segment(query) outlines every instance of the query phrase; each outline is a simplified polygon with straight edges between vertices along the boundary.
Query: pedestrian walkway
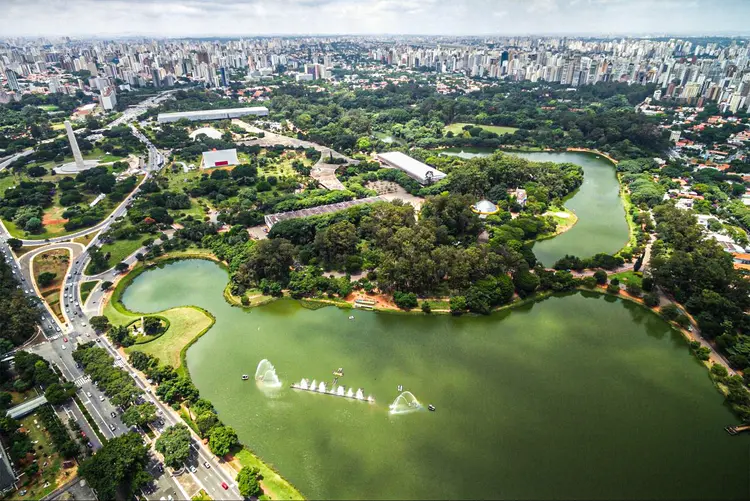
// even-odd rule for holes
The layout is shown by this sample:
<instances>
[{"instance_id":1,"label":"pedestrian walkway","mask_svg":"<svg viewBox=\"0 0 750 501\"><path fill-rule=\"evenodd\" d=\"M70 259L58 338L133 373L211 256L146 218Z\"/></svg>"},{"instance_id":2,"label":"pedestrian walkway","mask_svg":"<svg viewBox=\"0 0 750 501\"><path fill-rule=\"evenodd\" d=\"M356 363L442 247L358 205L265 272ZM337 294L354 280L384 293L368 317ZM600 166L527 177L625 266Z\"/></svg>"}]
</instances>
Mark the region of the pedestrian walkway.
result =
<instances>
[{"instance_id":1,"label":"pedestrian walkway","mask_svg":"<svg viewBox=\"0 0 750 501\"><path fill-rule=\"evenodd\" d=\"M74 382L74 383L78 388L82 388L83 385L91 381L91 376L89 375L85 375L77 378Z\"/></svg>"}]
</instances>

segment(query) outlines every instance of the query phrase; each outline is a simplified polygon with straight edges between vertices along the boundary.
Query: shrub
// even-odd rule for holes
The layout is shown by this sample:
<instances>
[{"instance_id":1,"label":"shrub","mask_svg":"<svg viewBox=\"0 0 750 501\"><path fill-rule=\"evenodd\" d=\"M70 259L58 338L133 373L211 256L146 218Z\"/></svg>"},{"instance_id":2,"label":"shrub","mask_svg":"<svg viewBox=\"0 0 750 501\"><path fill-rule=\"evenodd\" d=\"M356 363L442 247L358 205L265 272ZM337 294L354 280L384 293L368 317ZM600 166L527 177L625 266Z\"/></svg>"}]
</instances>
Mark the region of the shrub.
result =
<instances>
[{"instance_id":1,"label":"shrub","mask_svg":"<svg viewBox=\"0 0 750 501\"><path fill-rule=\"evenodd\" d=\"M450 298L450 310L453 315L459 315L463 313L466 309L466 300L464 296L454 296Z\"/></svg>"},{"instance_id":2,"label":"shrub","mask_svg":"<svg viewBox=\"0 0 750 501\"><path fill-rule=\"evenodd\" d=\"M594 278L598 284L603 285L607 283L607 273L603 270L597 270L593 275Z\"/></svg>"},{"instance_id":3,"label":"shrub","mask_svg":"<svg viewBox=\"0 0 750 501\"><path fill-rule=\"evenodd\" d=\"M643 290L647 292L651 292L653 289L654 283L652 278L650 277L644 277L642 280L642 286Z\"/></svg>"},{"instance_id":4,"label":"shrub","mask_svg":"<svg viewBox=\"0 0 750 501\"><path fill-rule=\"evenodd\" d=\"M680 314L679 309L673 304L669 304L661 308L660 312L663 318L669 321L674 321Z\"/></svg>"},{"instance_id":5,"label":"shrub","mask_svg":"<svg viewBox=\"0 0 750 501\"><path fill-rule=\"evenodd\" d=\"M597 279L592 276L588 276L590 277L585 277L582 279L582 283L584 287L591 289L595 288L597 284Z\"/></svg>"},{"instance_id":6,"label":"shrub","mask_svg":"<svg viewBox=\"0 0 750 501\"><path fill-rule=\"evenodd\" d=\"M431 307L429 302L428 301L424 301L421 305L421 309L423 312L428 314L431 313Z\"/></svg>"},{"instance_id":7,"label":"shrub","mask_svg":"<svg viewBox=\"0 0 750 501\"><path fill-rule=\"evenodd\" d=\"M611 282L607 285L607 291L610 293L615 294L619 294L620 292L620 286Z\"/></svg>"},{"instance_id":8,"label":"shrub","mask_svg":"<svg viewBox=\"0 0 750 501\"><path fill-rule=\"evenodd\" d=\"M648 293L644 295L643 299L646 306L653 308L659 305L659 298L657 294L653 293Z\"/></svg>"},{"instance_id":9,"label":"shrub","mask_svg":"<svg viewBox=\"0 0 750 501\"><path fill-rule=\"evenodd\" d=\"M417 306L418 304L416 294L412 293L404 293L399 291L395 291L393 295L393 301L399 308L403 309L408 310Z\"/></svg>"},{"instance_id":10,"label":"shrub","mask_svg":"<svg viewBox=\"0 0 750 501\"><path fill-rule=\"evenodd\" d=\"M642 287L635 283L629 283L626 287L626 291L631 295L636 297L640 297L642 294Z\"/></svg>"},{"instance_id":11,"label":"shrub","mask_svg":"<svg viewBox=\"0 0 750 501\"><path fill-rule=\"evenodd\" d=\"M710 369L711 373L711 374L720 379L726 377L728 374L728 370L723 365L719 364L713 364Z\"/></svg>"}]
</instances>

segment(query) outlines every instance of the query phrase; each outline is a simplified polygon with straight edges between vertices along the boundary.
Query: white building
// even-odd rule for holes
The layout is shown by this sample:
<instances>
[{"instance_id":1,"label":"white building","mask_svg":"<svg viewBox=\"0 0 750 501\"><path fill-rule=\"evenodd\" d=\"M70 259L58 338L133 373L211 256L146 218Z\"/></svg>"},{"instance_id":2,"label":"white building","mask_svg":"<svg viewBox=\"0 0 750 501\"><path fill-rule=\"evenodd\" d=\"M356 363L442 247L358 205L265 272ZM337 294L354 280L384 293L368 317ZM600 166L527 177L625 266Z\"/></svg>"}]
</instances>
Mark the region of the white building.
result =
<instances>
[{"instance_id":1,"label":"white building","mask_svg":"<svg viewBox=\"0 0 750 501\"><path fill-rule=\"evenodd\" d=\"M157 119L159 123L175 122L184 119L192 121L202 121L228 119L238 118L242 116L250 115L261 116L266 116L270 113L267 107L248 107L246 108L240 108L196 111L168 113L163 113L159 114Z\"/></svg>"},{"instance_id":2,"label":"white building","mask_svg":"<svg viewBox=\"0 0 750 501\"><path fill-rule=\"evenodd\" d=\"M117 104L116 94L114 87L107 87L101 90L101 103L104 110L110 111L114 110Z\"/></svg>"},{"instance_id":3,"label":"white building","mask_svg":"<svg viewBox=\"0 0 750 501\"><path fill-rule=\"evenodd\" d=\"M202 157L201 168L205 169L238 165L239 163L236 149L228 149L226 150L215 150L204 152Z\"/></svg>"},{"instance_id":4,"label":"white building","mask_svg":"<svg viewBox=\"0 0 750 501\"><path fill-rule=\"evenodd\" d=\"M426 184L438 181L446 177L446 174L406 155L400 152L387 152L378 154L375 158L383 165L394 168L398 168L417 181L421 184Z\"/></svg>"}]
</instances>

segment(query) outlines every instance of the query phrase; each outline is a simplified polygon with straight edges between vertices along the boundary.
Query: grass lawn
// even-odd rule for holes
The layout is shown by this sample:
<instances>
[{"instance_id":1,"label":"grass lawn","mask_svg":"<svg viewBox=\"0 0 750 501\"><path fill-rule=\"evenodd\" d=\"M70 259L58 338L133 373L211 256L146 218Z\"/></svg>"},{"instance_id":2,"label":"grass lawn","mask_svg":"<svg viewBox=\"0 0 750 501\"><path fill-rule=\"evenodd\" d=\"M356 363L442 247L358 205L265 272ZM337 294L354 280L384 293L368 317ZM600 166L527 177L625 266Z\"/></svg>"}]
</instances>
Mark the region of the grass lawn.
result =
<instances>
[{"instance_id":1,"label":"grass lawn","mask_svg":"<svg viewBox=\"0 0 750 501\"><path fill-rule=\"evenodd\" d=\"M86 235L73 239L73 242L79 243L85 246L89 244L93 239L95 235L95 231Z\"/></svg>"},{"instance_id":2,"label":"grass lawn","mask_svg":"<svg viewBox=\"0 0 750 501\"><path fill-rule=\"evenodd\" d=\"M47 104L49 105L39 105L38 108L48 112L54 111L58 111L60 109L57 105L51 104Z\"/></svg>"},{"instance_id":3,"label":"grass lawn","mask_svg":"<svg viewBox=\"0 0 750 501\"><path fill-rule=\"evenodd\" d=\"M638 285L638 286L642 286L642 272L625 271L625 272L618 273L610 275L610 280L613 278L618 278L621 283L628 284L634 283Z\"/></svg>"},{"instance_id":4,"label":"grass lawn","mask_svg":"<svg viewBox=\"0 0 750 501\"><path fill-rule=\"evenodd\" d=\"M51 291L59 292L61 286L70 261L70 253L65 249L55 249L34 256L33 261L33 267L34 277L35 281L39 275L44 272L56 273L56 276L52 283L46 287L43 287L37 283L40 290L44 293Z\"/></svg>"},{"instance_id":5,"label":"grass lawn","mask_svg":"<svg viewBox=\"0 0 750 501\"><path fill-rule=\"evenodd\" d=\"M105 253L109 252L110 256L108 260L108 270L123 260L142 247L142 242L149 238L154 238L153 235L141 235L137 238L132 240L127 239L117 240L110 244L106 244L101 247L101 251ZM86 274L94 274L91 268L91 263L86 269Z\"/></svg>"},{"instance_id":6,"label":"grass lawn","mask_svg":"<svg viewBox=\"0 0 750 501\"><path fill-rule=\"evenodd\" d=\"M486 131L493 132L499 135L509 134L513 134L518 129L513 127L499 126L487 125L477 125L465 123L456 123L445 126L444 133L451 132L455 134L459 134L463 132L463 127L467 125L471 125L475 126L480 127Z\"/></svg>"},{"instance_id":7,"label":"grass lawn","mask_svg":"<svg viewBox=\"0 0 750 501\"><path fill-rule=\"evenodd\" d=\"M6 175L1 177L0 178L0 195L4 194L7 189L13 187L18 183L18 179L11 175Z\"/></svg>"},{"instance_id":8,"label":"grass lawn","mask_svg":"<svg viewBox=\"0 0 750 501\"><path fill-rule=\"evenodd\" d=\"M575 213L563 207L558 207L551 205L544 215L552 217L557 224L557 226L555 234L559 234L569 229L574 226L578 219Z\"/></svg>"},{"instance_id":9,"label":"grass lawn","mask_svg":"<svg viewBox=\"0 0 750 501\"><path fill-rule=\"evenodd\" d=\"M33 453L39 468L39 473L29 479L28 475L24 475L19 483L19 490L28 489L24 499L42 499L57 488L58 480L64 481L60 476L62 464L62 460L54 450L51 442L51 438L42 425L41 420L37 418L36 414L32 414L20 420L21 425L28 433L34 449ZM20 497L11 495L12 500Z\"/></svg>"},{"instance_id":10,"label":"grass lawn","mask_svg":"<svg viewBox=\"0 0 750 501\"><path fill-rule=\"evenodd\" d=\"M197 336L211 325L212 319L201 311L190 307L179 307L156 313L156 315L166 317L170 323L169 330L151 342L140 344L127 348L125 352L140 351L151 354L159 358L162 365L170 364L177 369L181 364L180 357L181 350ZM105 307L104 315L108 317L112 325L125 325L141 317L140 315L124 313L116 309L110 300Z\"/></svg>"},{"instance_id":11,"label":"grass lawn","mask_svg":"<svg viewBox=\"0 0 750 501\"><path fill-rule=\"evenodd\" d=\"M261 485L268 497L274 500L286 500L303 499L302 494L270 467L258 458L250 451L243 447L235 456L242 466L257 467L260 471L263 477Z\"/></svg>"},{"instance_id":12,"label":"grass lawn","mask_svg":"<svg viewBox=\"0 0 750 501\"><path fill-rule=\"evenodd\" d=\"M60 301L60 294L58 290L54 290L47 292L43 293L43 298L49 305L53 312L61 322L65 323L66 321L62 313Z\"/></svg>"},{"instance_id":13,"label":"grass lawn","mask_svg":"<svg viewBox=\"0 0 750 501\"><path fill-rule=\"evenodd\" d=\"M430 299L425 300L420 300L417 308L415 308L411 311L421 311L421 307L424 302L428 302L430 306L431 310L450 310L450 300Z\"/></svg>"},{"instance_id":14,"label":"grass lawn","mask_svg":"<svg viewBox=\"0 0 750 501\"><path fill-rule=\"evenodd\" d=\"M80 284L81 304L85 304L86 300L92 291L95 287L99 281L88 281Z\"/></svg>"}]
</instances>

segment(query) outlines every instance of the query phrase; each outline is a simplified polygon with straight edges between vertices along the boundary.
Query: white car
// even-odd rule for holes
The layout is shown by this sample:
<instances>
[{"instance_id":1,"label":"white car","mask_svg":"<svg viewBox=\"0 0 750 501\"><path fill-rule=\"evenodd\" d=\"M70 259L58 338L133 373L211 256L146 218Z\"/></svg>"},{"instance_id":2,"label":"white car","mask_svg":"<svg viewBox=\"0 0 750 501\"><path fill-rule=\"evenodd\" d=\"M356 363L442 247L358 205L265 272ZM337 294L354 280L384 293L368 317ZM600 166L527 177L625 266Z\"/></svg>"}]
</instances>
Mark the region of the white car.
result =
<instances>
[{"instance_id":1,"label":"white car","mask_svg":"<svg viewBox=\"0 0 750 501\"><path fill-rule=\"evenodd\" d=\"M66 345L64 344L62 345L61 345L63 350L66 350Z\"/></svg>"}]
</instances>

